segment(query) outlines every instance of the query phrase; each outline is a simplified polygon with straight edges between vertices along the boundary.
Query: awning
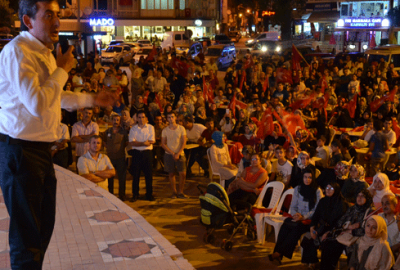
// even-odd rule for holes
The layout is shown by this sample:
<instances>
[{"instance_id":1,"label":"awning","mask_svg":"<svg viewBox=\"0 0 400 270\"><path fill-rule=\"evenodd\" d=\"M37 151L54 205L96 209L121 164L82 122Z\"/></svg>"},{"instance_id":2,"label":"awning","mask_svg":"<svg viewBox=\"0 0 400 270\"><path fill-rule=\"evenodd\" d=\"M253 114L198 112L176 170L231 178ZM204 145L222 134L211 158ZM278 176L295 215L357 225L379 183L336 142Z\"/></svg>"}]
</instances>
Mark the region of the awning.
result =
<instances>
[{"instance_id":1,"label":"awning","mask_svg":"<svg viewBox=\"0 0 400 270\"><path fill-rule=\"evenodd\" d=\"M307 22L328 23L337 22L337 21L340 17L340 15L339 11L322 11L320 12L312 12L310 16L307 20Z\"/></svg>"}]
</instances>

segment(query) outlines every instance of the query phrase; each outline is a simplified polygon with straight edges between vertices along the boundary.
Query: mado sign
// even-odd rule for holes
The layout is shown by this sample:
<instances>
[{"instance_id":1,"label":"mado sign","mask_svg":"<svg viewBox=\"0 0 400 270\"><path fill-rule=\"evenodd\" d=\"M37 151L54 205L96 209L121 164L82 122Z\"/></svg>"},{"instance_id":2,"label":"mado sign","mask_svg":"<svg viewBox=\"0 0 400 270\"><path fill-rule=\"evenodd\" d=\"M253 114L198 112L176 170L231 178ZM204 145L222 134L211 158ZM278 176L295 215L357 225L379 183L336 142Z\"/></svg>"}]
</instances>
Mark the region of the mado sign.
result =
<instances>
[{"instance_id":1,"label":"mado sign","mask_svg":"<svg viewBox=\"0 0 400 270\"><path fill-rule=\"evenodd\" d=\"M106 19L108 18L91 18L89 23L91 27L92 26L113 26L114 24L114 19L110 18Z\"/></svg>"}]
</instances>

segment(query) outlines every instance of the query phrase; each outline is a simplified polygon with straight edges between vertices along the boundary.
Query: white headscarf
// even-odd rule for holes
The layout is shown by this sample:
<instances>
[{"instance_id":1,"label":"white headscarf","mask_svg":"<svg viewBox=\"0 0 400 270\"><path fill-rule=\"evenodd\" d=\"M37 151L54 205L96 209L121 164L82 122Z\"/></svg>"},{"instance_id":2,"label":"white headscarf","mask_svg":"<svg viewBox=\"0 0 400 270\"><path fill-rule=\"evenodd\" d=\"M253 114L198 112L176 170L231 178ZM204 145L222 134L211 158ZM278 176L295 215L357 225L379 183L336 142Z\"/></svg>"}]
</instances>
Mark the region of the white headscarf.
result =
<instances>
[{"instance_id":1,"label":"white headscarf","mask_svg":"<svg viewBox=\"0 0 400 270\"><path fill-rule=\"evenodd\" d=\"M373 178L373 182L371 186L368 189L371 193L373 196L373 202L376 203L381 203L381 200L383 196L388 195L394 195L390 189L390 184L388 176L386 174L378 172ZM384 187L382 190L376 190L375 187L375 183L380 180Z\"/></svg>"}]
</instances>

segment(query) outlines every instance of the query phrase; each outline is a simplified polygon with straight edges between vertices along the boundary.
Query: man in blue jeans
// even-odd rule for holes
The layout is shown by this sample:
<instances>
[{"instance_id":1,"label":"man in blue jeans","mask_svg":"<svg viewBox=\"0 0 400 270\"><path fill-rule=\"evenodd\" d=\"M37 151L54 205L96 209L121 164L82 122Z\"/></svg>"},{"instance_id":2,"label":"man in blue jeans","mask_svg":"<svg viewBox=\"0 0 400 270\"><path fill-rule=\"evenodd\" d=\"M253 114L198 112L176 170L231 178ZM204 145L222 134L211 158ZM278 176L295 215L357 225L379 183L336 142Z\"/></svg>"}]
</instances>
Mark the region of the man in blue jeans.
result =
<instances>
[{"instance_id":1,"label":"man in blue jeans","mask_svg":"<svg viewBox=\"0 0 400 270\"><path fill-rule=\"evenodd\" d=\"M114 101L116 96L103 92L96 96L85 94L69 92L64 92L62 88L67 81L69 72L74 65L73 46L62 54L61 47L57 46L56 60L51 52L54 48L54 43L58 42L58 36L60 25L58 2L53 0L19 0L19 16L21 23L21 33L5 46L0 56L1 67L0 74L0 184L8 212L10 216L9 237L11 268L16 269L41 269L45 253L51 238L55 221L56 195L56 187L57 183L51 155L51 143L57 140L57 128L61 120L61 107L70 110L82 107L97 105L105 106Z\"/></svg>"}]
</instances>

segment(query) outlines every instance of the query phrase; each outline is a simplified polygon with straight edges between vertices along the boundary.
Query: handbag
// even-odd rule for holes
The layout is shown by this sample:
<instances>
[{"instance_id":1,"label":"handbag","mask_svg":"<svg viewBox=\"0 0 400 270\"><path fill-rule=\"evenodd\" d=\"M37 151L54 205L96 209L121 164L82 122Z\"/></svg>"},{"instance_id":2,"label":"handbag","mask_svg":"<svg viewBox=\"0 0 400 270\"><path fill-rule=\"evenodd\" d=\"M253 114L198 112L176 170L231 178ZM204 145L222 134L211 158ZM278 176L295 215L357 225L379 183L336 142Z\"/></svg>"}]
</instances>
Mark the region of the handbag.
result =
<instances>
[{"instance_id":1,"label":"handbag","mask_svg":"<svg viewBox=\"0 0 400 270\"><path fill-rule=\"evenodd\" d=\"M361 236L353 236L352 233L344 232L342 233L336 237L336 241L348 247L354 244L360 237ZM367 209L364 216L362 225L360 226L364 226L365 221L372 215L380 209L378 209L367 215L369 209ZM350 222L346 222L343 226L343 228L345 231L350 224Z\"/></svg>"}]
</instances>

